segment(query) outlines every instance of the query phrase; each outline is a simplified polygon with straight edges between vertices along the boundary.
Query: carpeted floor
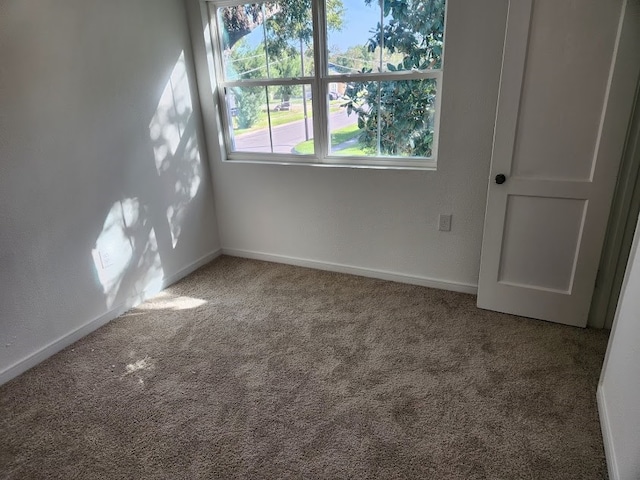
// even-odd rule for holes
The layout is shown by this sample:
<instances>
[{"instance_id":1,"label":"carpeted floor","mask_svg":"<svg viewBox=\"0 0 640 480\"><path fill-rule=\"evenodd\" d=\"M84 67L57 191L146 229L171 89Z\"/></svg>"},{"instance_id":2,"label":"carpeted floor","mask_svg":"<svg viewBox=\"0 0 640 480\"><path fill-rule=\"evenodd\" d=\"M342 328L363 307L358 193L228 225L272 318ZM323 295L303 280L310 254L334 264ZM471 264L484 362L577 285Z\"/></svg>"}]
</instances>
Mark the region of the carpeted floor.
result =
<instances>
[{"instance_id":1,"label":"carpeted floor","mask_svg":"<svg viewBox=\"0 0 640 480\"><path fill-rule=\"evenodd\" d=\"M473 296L357 277L269 263L222 257L161 294L0 388L0 479L451 479L604 479L606 468L594 393L607 342L607 332L573 328L478 310Z\"/></svg>"}]
</instances>

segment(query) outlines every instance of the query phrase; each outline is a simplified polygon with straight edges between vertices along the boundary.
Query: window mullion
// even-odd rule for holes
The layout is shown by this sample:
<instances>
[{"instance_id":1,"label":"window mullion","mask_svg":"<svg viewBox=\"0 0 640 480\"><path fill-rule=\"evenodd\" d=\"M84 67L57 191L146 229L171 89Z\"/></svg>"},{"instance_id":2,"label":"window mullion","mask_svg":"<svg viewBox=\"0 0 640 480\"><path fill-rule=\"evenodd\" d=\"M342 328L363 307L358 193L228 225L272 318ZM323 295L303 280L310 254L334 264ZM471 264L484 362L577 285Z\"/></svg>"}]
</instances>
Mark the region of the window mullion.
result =
<instances>
[{"instance_id":1,"label":"window mullion","mask_svg":"<svg viewBox=\"0 0 640 480\"><path fill-rule=\"evenodd\" d=\"M313 126L314 126L314 150L317 157L323 162L328 155L329 137L327 87L324 79L327 74L326 20L325 0L312 1L313 32L314 50L314 73L315 78L312 84Z\"/></svg>"},{"instance_id":2,"label":"window mullion","mask_svg":"<svg viewBox=\"0 0 640 480\"><path fill-rule=\"evenodd\" d=\"M275 86L290 85L311 84L314 78L308 77L305 78L277 79L250 79L244 80L222 81L218 83L225 87L242 87L265 86Z\"/></svg>"},{"instance_id":3,"label":"window mullion","mask_svg":"<svg viewBox=\"0 0 640 480\"><path fill-rule=\"evenodd\" d=\"M377 157L381 156L381 118L382 114L381 81L378 79L377 86L377 98L378 102L377 113ZM379 73L383 72L384 39L384 2L380 2L380 31L379 48L380 50Z\"/></svg>"},{"instance_id":4,"label":"window mullion","mask_svg":"<svg viewBox=\"0 0 640 480\"><path fill-rule=\"evenodd\" d=\"M268 86L264 86L266 101L266 102L268 125L269 138L271 153L275 152L274 151L273 146L273 136L271 116L271 109L269 99L269 91Z\"/></svg>"},{"instance_id":5,"label":"window mullion","mask_svg":"<svg viewBox=\"0 0 640 480\"><path fill-rule=\"evenodd\" d=\"M263 36L265 55L266 68L267 78L271 78L270 72L269 59L268 51L267 28L266 22L268 22L265 9L265 5L263 2L262 7L262 11L263 25L262 23Z\"/></svg>"},{"instance_id":6,"label":"window mullion","mask_svg":"<svg viewBox=\"0 0 640 480\"><path fill-rule=\"evenodd\" d=\"M212 43L212 48L215 53L213 56L213 75L217 84L215 90L218 96L219 105L222 107L219 116L223 132L225 151L227 157L232 150L235 139L232 133L232 119L229 110L226 97L227 95L227 87L219 85L220 80L224 79L224 63L222 57L223 48L222 33L218 26L217 15L212 15L212 9L207 8L210 38Z\"/></svg>"},{"instance_id":7,"label":"window mullion","mask_svg":"<svg viewBox=\"0 0 640 480\"><path fill-rule=\"evenodd\" d=\"M303 109L304 121L305 137L305 141L309 141L309 130L308 117L307 100L306 87L303 83L302 88L302 95ZM301 72L301 76L305 76L304 51L304 47L302 35L299 40L300 44L300 52Z\"/></svg>"},{"instance_id":8,"label":"window mullion","mask_svg":"<svg viewBox=\"0 0 640 480\"><path fill-rule=\"evenodd\" d=\"M384 10L383 6L384 2L380 2L380 32L379 47L380 51L379 60L379 72L382 73L383 71L383 66L384 44ZM379 150L378 153L379 155Z\"/></svg>"},{"instance_id":9,"label":"window mullion","mask_svg":"<svg viewBox=\"0 0 640 480\"><path fill-rule=\"evenodd\" d=\"M433 135L432 152L438 152L438 149L440 130L441 102L442 102L442 79L443 77L442 72L440 69L439 74L436 78L437 85L436 94L436 108L434 116L434 124Z\"/></svg>"},{"instance_id":10,"label":"window mullion","mask_svg":"<svg viewBox=\"0 0 640 480\"><path fill-rule=\"evenodd\" d=\"M377 146L376 144L377 152L377 157L381 156L381 123L382 109L381 86L382 81L377 81Z\"/></svg>"},{"instance_id":11,"label":"window mullion","mask_svg":"<svg viewBox=\"0 0 640 480\"><path fill-rule=\"evenodd\" d=\"M431 69L428 70L388 71L380 73L376 73L340 74L333 74L330 76L331 82L344 82L346 83L356 81L377 81L375 80L388 81L417 80L431 78L439 78L442 72L440 69Z\"/></svg>"}]
</instances>

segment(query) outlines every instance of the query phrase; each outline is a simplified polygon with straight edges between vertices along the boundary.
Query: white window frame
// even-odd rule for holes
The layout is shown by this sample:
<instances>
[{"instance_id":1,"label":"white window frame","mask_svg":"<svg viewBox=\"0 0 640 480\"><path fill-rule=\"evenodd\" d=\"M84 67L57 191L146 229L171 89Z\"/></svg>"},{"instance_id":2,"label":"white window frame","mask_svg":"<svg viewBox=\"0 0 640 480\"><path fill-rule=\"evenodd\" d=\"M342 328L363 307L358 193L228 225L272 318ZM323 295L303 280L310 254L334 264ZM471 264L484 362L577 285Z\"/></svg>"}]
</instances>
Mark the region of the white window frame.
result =
<instances>
[{"instance_id":1,"label":"white window frame","mask_svg":"<svg viewBox=\"0 0 640 480\"><path fill-rule=\"evenodd\" d=\"M328 74L325 0L312 0L314 60L314 77L249 79L243 80L225 80L222 41L222 36L215 13L220 8L249 4L252 0L205 0L210 29L213 54L213 68L214 84L218 97L218 113L223 130L224 148L223 161L238 163L258 163L290 165L336 166L341 167L391 169L436 170L440 127L440 121L446 41L446 13L448 9L448 1L445 7L445 31L440 68L417 71L404 71L356 74ZM329 107L329 83L341 82L423 80L435 78L437 83L432 152L432 157L372 156L355 156L331 155L328 117ZM231 123L224 89L234 87L263 87L308 84L312 92L313 129L314 153L307 155L261 152L246 152L232 151ZM253 0L258 3L266 0Z\"/></svg>"}]
</instances>

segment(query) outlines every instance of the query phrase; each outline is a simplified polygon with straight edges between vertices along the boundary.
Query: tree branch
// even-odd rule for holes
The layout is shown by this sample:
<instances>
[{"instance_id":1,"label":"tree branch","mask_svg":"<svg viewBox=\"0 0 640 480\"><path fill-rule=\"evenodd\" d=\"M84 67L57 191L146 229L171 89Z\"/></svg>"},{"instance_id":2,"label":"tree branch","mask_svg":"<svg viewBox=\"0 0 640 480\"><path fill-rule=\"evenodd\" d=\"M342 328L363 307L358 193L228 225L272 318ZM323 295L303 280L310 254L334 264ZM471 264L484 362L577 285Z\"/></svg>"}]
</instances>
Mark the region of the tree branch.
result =
<instances>
[{"instance_id":1,"label":"tree branch","mask_svg":"<svg viewBox=\"0 0 640 480\"><path fill-rule=\"evenodd\" d=\"M272 3L264 5L264 11L261 5L256 4L227 7L221 9L221 17L225 28L224 43L224 49L231 49L239 40L250 33L269 19L281 11L281 7L277 4Z\"/></svg>"}]
</instances>

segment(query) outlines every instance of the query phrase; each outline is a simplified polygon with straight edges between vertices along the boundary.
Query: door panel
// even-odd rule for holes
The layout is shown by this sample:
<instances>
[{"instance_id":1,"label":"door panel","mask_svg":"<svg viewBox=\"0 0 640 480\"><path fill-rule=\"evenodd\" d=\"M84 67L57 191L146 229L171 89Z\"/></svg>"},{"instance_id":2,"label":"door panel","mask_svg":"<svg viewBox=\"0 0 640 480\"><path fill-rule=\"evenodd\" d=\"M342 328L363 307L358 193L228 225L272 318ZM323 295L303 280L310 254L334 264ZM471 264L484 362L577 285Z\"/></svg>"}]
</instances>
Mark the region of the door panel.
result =
<instances>
[{"instance_id":1,"label":"door panel","mask_svg":"<svg viewBox=\"0 0 640 480\"><path fill-rule=\"evenodd\" d=\"M510 0L508 20L483 242L478 297L478 307L578 326L585 326L619 160L600 148L609 92L611 64L615 49L622 0L587 0L590 7L568 0ZM498 173L507 176L504 183L493 181Z\"/></svg>"},{"instance_id":2,"label":"door panel","mask_svg":"<svg viewBox=\"0 0 640 480\"><path fill-rule=\"evenodd\" d=\"M532 8L530 35L528 41L526 67L524 73L515 150L513 157L513 174L522 177L586 180L591 178L592 166L615 39L615 26L619 18L621 1L588 0L572 1L535 0Z\"/></svg>"},{"instance_id":3,"label":"door panel","mask_svg":"<svg viewBox=\"0 0 640 480\"><path fill-rule=\"evenodd\" d=\"M501 283L563 293L571 292L578 248L580 241L586 204L585 200L515 195L509 195L507 199L506 215L504 231L504 242L500 260L498 281Z\"/></svg>"}]
</instances>

